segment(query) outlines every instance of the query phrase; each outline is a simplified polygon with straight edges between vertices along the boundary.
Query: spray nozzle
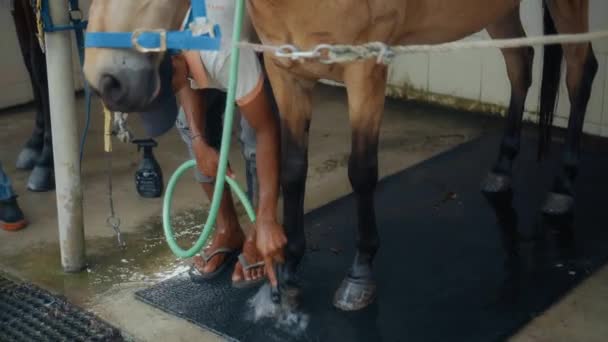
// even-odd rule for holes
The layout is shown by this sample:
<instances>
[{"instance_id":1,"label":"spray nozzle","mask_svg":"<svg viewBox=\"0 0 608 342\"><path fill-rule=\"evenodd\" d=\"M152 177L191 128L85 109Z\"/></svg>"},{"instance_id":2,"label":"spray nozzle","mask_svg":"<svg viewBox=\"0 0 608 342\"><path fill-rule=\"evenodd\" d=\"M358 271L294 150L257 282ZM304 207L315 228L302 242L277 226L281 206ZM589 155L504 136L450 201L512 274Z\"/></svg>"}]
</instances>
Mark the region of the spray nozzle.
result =
<instances>
[{"instance_id":1,"label":"spray nozzle","mask_svg":"<svg viewBox=\"0 0 608 342\"><path fill-rule=\"evenodd\" d=\"M138 153L142 148L145 150L150 150L158 146L158 144L155 140L151 139L139 139L137 140L133 140L132 143L137 145L138 149Z\"/></svg>"}]
</instances>

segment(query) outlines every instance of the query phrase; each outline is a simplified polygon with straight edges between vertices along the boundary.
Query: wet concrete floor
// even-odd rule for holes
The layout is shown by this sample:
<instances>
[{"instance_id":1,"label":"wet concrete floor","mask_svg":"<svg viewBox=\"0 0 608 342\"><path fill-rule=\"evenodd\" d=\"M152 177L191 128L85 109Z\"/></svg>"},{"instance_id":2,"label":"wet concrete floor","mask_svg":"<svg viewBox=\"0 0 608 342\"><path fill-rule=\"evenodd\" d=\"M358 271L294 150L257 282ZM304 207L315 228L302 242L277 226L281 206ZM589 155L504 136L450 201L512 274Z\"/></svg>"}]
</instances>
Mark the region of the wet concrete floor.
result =
<instances>
[{"instance_id":1,"label":"wet concrete floor","mask_svg":"<svg viewBox=\"0 0 608 342\"><path fill-rule=\"evenodd\" d=\"M63 273L60 266L54 193L30 193L24 188L29 173L15 170L14 161L33 126L33 108L26 106L0 112L0 159L15 183L21 205L32 223L28 229L17 233L0 232L0 269L15 277L30 281L68 297L72 301L95 312L137 340L156 341L216 340L217 336L179 319L172 317L134 299L133 292L184 271L189 262L175 259L165 244L160 223L161 200L140 199L135 190L133 179L139 160L136 148L116 141L112 161L112 172L116 210L121 220L127 246L124 250L118 247L112 230L105 224L109 211L107 181L107 159L103 152L103 118L99 107L95 105L83 166L85 225L89 266L83 273L68 275ZM462 113L417 103L389 101L386 107L380 146L380 174L385 177L477 136L492 119L488 116ZM310 162L305 206L307 210L321 206L351 191L347 176L347 163L350 141L345 93L340 89L323 86L317 90L310 142ZM608 318L608 269L595 275L548 312L536 319L515 337L515 341L567 341L571 340L598 341L608 335L605 329ZM178 186L174 209L176 213L175 222L182 237L180 241L185 245L195 238L205 213L207 202L199 188L186 179ZM165 173L165 180L188 157L185 148L175 130L161 138L155 153ZM231 162L240 180L244 185L243 162L236 143L231 154ZM136 132L141 132L134 118L129 121Z\"/></svg>"}]
</instances>

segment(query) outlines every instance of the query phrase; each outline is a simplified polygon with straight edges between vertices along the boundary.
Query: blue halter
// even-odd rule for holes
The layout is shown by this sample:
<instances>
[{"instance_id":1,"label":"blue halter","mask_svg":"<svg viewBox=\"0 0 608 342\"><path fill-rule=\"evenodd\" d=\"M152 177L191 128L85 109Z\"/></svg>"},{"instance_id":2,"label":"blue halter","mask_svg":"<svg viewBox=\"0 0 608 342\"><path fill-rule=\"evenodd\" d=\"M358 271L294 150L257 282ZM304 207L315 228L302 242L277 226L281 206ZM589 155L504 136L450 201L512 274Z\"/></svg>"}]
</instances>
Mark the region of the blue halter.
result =
<instances>
[{"instance_id":1,"label":"blue halter","mask_svg":"<svg viewBox=\"0 0 608 342\"><path fill-rule=\"evenodd\" d=\"M213 25L212 29L213 33L195 34L187 27L197 20L206 20L206 4L205 0L191 0L191 10L186 26L183 31L149 30L137 30L133 32L86 32L85 48L102 48L135 49L143 53L188 50L219 50L221 42L221 32L218 25Z\"/></svg>"}]
</instances>

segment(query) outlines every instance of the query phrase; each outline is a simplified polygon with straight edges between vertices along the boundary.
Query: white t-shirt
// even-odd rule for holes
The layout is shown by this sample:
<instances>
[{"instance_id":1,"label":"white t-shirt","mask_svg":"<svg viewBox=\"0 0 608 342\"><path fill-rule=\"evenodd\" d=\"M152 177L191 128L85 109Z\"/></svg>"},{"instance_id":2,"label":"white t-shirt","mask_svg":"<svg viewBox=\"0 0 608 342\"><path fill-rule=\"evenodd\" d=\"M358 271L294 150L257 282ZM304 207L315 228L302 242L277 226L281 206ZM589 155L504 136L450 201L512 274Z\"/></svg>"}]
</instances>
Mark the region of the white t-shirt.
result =
<instances>
[{"instance_id":1,"label":"white t-shirt","mask_svg":"<svg viewBox=\"0 0 608 342\"><path fill-rule=\"evenodd\" d=\"M212 25L218 24L222 34L220 51L200 51L201 60L207 72L209 81L209 87L223 90L227 89L229 81L229 61L231 53L232 38L234 25L235 5L235 0L206 0L207 10L207 18ZM245 97L251 93L259 84L262 75L261 66L254 51L247 49L242 49L240 54L239 75L239 80L237 88L237 101L241 98ZM245 14L243 22L241 36L242 40L250 41L254 35L254 31L249 17ZM193 81L192 88L199 88ZM191 15L189 11L186 20Z\"/></svg>"},{"instance_id":2,"label":"white t-shirt","mask_svg":"<svg viewBox=\"0 0 608 342\"><path fill-rule=\"evenodd\" d=\"M219 25L222 33L221 46L220 51L205 51L201 52L205 60L214 59L214 62L222 64L217 66L221 68L228 58L229 59L234 26L235 6L235 0L206 0L207 8L207 16L209 21L213 24ZM253 34L253 28L249 17L246 13L243 19L243 23L241 35L241 39L244 40L249 41Z\"/></svg>"}]
</instances>

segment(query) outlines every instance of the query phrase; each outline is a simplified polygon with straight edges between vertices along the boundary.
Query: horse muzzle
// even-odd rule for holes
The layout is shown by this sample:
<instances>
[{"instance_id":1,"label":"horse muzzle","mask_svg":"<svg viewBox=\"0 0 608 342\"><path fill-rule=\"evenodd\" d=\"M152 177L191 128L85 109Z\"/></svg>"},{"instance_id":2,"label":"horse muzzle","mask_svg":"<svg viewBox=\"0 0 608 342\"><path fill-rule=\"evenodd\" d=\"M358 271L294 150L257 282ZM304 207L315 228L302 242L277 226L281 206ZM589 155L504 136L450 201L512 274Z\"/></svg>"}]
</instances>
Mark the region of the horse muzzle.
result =
<instances>
[{"instance_id":1,"label":"horse muzzle","mask_svg":"<svg viewBox=\"0 0 608 342\"><path fill-rule=\"evenodd\" d=\"M161 84L157 65L151 56L146 55L129 51L122 51L115 50L106 53L103 59L98 60L98 73L95 77L89 78L91 87L102 99L107 108L112 111L127 112L136 112L145 110L148 105L153 102L160 92Z\"/></svg>"}]
</instances>

